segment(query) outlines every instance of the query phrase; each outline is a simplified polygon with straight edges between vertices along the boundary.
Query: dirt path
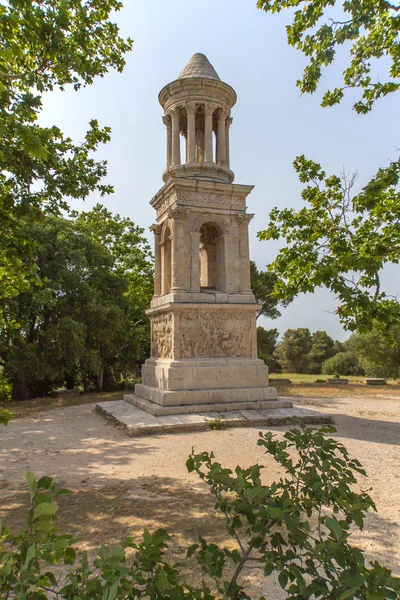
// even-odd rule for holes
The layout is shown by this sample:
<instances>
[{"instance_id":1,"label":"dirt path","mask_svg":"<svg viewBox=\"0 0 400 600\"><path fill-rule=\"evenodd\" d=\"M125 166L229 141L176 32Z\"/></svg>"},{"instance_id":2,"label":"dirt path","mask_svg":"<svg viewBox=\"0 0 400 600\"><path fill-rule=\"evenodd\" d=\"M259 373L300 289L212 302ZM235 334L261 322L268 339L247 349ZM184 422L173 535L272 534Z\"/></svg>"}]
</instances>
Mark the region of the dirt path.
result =
<instances>
[{"instance_id":1,"label":"dirt path","mask_svg":"<svg viewBox=\"0 0 400 600\"><path fill-rule=\"evenodd\" d=\"M28 499L24 477L28 468L38 476L45 474L54 477L59 484L74 491L72 496L63 499L60 515L60 527L80 537L80 548L93 549L106 542L116 544L129 535L140 535L144 527L150 528L165 527L175 535L173 558L182 557L184 550L200 534L215 542L226 540L222 519L214 513L213 500L204 485L186 471L185 461L193 445L196 450L213 450L219 462L233 468L238 464L245 467L258 462L267 466L266 478L270 481L279 476L278 466L256 446L259 427L136 438L128 438L118 429L93 412L93 403L79 406L57 408L16 419L0 431L0 515L10 527L18 526L23 520ZM353 398L299 401L334 414L338 431L337 436L366 468L369 478L365 484L377 504L378 514L369 515L364 532L356 535L355 542L366 550L369 558L376 558L400 574L400 403L398 398ZM276 600L283 597L277 588L259 584L256 591ZM285 428L273 428L280 435Z\"/></svg>"}]
</instances>

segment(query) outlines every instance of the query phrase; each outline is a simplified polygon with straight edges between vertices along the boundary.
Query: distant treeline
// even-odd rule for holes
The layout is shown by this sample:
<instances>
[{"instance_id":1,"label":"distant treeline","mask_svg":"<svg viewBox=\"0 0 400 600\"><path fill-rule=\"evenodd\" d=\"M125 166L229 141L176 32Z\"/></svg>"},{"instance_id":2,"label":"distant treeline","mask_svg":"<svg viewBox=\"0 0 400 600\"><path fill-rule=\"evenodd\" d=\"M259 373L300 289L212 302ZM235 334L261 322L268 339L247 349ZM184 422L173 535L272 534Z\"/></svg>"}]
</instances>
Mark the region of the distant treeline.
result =
<instances>
[{"instance_id":1,"label":"distant treeline","mask_svg":"<svg viewBox=\"0 0 400 600\"><path fill-rule=\"evenodd\" d=\"M400 377L400 325L396 325L389 328L383 328L375 324L369 332L352 334L347 341L341 342L333 339L324 331L317 331L313 333L307 328L288 329L278 343L279 335L277 329L266 330L262 327L257 328L258 349L259 357L263 359L270 368L270 372L279 373L283 372L305 374L319 374L347 376L352 375L365 375L373 377L396 378Z\"/></svg>"}]
</instances>

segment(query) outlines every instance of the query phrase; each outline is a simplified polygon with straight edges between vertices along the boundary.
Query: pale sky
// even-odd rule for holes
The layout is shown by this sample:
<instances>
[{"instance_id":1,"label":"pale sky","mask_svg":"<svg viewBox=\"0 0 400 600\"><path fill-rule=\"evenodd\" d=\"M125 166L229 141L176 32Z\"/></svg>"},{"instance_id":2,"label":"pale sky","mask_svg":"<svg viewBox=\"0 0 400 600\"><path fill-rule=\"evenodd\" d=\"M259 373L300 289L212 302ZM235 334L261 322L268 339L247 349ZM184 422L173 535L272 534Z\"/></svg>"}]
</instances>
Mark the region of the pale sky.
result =
<instances>
[{"instance_id":1,"label":"pale sky","mask_svg":"<svg viewBox=\"0 0 400 600\"><path fill-rule=\"evenodd\" d=\"M116 17L123 36L134 38L133 51L126 56L127 64L123 74L112 72L84 90L55 92L46 96L42 123L58 126L76 142L82 141L89 119L97 118L101 126L112 127L112 140L96 154L108 161L108 182L114 186L115 194L100 200L95 193L84 202L72 202L73 209L87 210L100 201L110 210L130 218L145 229L150 242L153 238L148 229L155 220L155 213L148 203L162 185L161 175L165 167L165 128L157 95L162 87L175 79L194 53L205 53L222 79L237 91L238 101L232 112L231 143L231 167L236 174L235 183L256 185L248 200L248 212L256 214L250 226L250 254L262 270L275 257L278 247L274 242L259 242L255 234L266 226L269 211L273 206L301 208L300 185L292 166L295 157L301 154L320 163L327 173L339 174L344 166L348 173L359 171L359 188L381 167L396 157L395 147L400 145L400 119L393 118L398 111L398 95L380 100L370 115L358 116L351 109L355 96L349 94L339 107L321 109L320 99L325 89L339 84L338 75L346 64L341 57L326 73L317 94L302 97L295 83L301 75L306 59L287 44L285 27L290 15L270 15L256 9L256 0L151 0L125 0L125 7ZM307 327L312 331L324 329L335 338L345 340L349 334L343 331L333 311L338 303L325 289L311 295L301 296L282 312L282 318L260 322L266 328L277 327L281 334L288 328ZM393 266L386 270L384 279L385 291L395 294L399 291L400 270Z\"/></svg>"}]
</instances>

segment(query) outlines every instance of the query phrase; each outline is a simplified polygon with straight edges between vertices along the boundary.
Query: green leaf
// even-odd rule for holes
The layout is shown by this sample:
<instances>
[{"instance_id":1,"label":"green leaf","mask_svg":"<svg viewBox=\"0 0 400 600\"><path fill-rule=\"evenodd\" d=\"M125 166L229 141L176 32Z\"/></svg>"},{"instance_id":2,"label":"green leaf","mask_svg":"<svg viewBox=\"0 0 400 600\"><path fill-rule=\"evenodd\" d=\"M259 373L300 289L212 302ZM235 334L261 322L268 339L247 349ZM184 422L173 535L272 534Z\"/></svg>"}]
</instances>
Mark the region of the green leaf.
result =
<instances>
[{"instance_id":1,"label":"green leaf","mask_svg":"<svg viewBox=\"0 0 400 600\"><path fill-rule=\"evenodd\" d=\"M26 555L26 556L23 567L22 567L21 571L26 571L29 569L31 561L32 561L36 554L36 546L37 545L33 544L28 548Z\"/></svg>"},{"instance_id":2,"label":"green leaf","mask_svg":"<svg viewBox=\"0 0 400 600\"><path fill-rule=\"evenodd\" d=\"M76 557L76 553L74 549L70 547L67 547L64 554L64 563L67 564L72 565L75 563Z\"/></svg>"},{"instance_id":3,"label":"green leaf","mask_svg":"<svg viewBox=\"0 0 400 600\"><path fill-rule=\"evenodd\" d=\"M30 494L31 500L34 498L37 492L38 486L34 475L29 469L26 473L26 479L30 490Z\"/></svg>"},{"instance_id":4,"label":"green leaf","mask_svg":"<svg viewBox=\"0 0 400 600\"><path fill-rule=\"evenodd\" d=\"M333 535L336 540L336 541L341 542L344 537L344 533L339 523L335 518L327 517L325 520L326 525L329 529Z\"/></svg>"},{"instance_id":5,"label":"green leaf","mask_svg":"<svg viewBox=\"0 0 400 600\"><path fill-rule=\"evenodd\" d=\"M58 508L54 503L48 502L44 502L42 503L37 505L34 509L33 518L36 519L42 517L49 517L53 516L57 512Z\"/></svg>"},{"instance_id":6,"label":"green leaf","mask_svg":"<svg viewBox=\"0 0 400 600\"><path fill-rule=\"evenodd\" d=\"M357 593L358 589L357 586L356 588L352 588L344 592L340 595L339 600L344 600L348 598L352 597Z\"/></svg>"}]
</instances>

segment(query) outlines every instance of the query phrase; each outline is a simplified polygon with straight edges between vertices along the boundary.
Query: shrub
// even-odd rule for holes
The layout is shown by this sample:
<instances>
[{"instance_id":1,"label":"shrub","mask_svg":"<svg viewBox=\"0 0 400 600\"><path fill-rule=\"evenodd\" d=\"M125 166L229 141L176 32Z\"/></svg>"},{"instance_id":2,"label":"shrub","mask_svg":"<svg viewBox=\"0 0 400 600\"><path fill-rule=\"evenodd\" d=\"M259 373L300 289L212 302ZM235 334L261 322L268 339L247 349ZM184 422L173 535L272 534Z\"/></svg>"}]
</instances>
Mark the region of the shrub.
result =
<instances>
[{"instance_id":1,"label":"shrub","mask_svg":"<svg viewBox=\"0 0 400 600\"><path fill-rule=\"evenodd\" d=\"M322 373L337 376L363 375L363 371L359 365L356 355L351 352L339 352L339 353L325 361L322 366Z\"/></svg>"},{"instance_id":2,"label":"shrub","mask_svg":"<svg viewBox=\"0 0 400 600\"><path fill-rule=\"evenodd\" d=\"M209 543L200 536L199 541L188 548L187 557L193 557L201 567L206 579L199 588L184 580L177 565L170 565L165 559L165 552L171 538L165 530L159 529L152 534L145 530L139 545L129 538L118 548L101 547L94 561L89 561L86 552L77 560L71 536L59 534L55 523L58 497L67 492L57 488L50 477L42 477L38 482L29 471L27 477L32 504L25 527L16 537L7 529L1 528L2 546L0 550L0 597L24 600L37 600L55 597L59 600L121 600L150 598L154 600L213 600L217 598L241 600L249 597L238 581L245 564L261 566L267 578L275 571L288 599L370 600L397 599L400 592L400 580L376 562L367 566L362 550L350 544L351 526L362 528L366 512L376 507L368 494L355 491L356 474L366 475L359 462L350 458L344 446L335 440L324 437L326 433L336 431L331 427L318 430L310 428L294 428L287 432L281 442L269 432L260 435L258 443L282 466L285 476L268 486L261 483L262 466L257 465L244 469L237 467L234 473L214 460L214 453L192 451L187 463L188 472L195 472L205 482L216 499L216 508L225 516L227 532L236 540L237 546L234 550ZM51 567L59 562L69 566L64 581L59 585ZM128 558L126 549L135 550Z\"/></svg>"}]
</instances>

